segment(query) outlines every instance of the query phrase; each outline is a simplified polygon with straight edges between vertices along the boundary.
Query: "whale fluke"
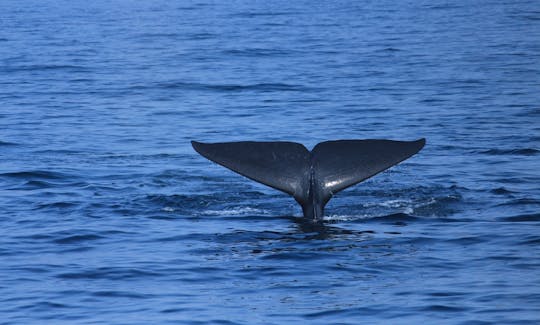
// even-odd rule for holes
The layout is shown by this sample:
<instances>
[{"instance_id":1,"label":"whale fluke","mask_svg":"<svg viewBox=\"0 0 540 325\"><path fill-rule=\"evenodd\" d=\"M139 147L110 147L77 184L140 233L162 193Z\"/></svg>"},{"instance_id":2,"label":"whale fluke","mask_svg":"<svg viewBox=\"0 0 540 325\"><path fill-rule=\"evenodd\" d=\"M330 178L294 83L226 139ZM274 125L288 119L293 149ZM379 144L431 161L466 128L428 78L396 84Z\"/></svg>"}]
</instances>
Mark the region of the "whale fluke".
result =
<instances>
[{"instance_id":1,"label":"whale fluke","mask_svg":"<svg viewBox=\"0 0 540 325\"><path fill-rule=\"evenodd\" d=\"M304 217L316 220L323 219L324 207L334 194L342 190L365 180L393 166L415 154L422 149L425 144L425 138L414 141L370 140L342 140L321 142L315 146L310 153L302 144L291 142L255 142L251 141L216 143L204 143L192 141L193 148L204 157L251 179L291 195L302 206Z\"/></svg>"},{"instance_id":2,"label":"whale fluke","mask_svg":"<svg viewBox=\"0 0 540 325\"><path fill-rule=\"evenodd\" d=\"M290 142L254 142L250 141L240 142L216 143L209 144L192 141L193 148L200 154L208 159L251 179L284 192L296 198L302 196L305 191L305 186L304 182L309 179L310 157L309 151L301 144Z\"/></svg>"}]
</instances>

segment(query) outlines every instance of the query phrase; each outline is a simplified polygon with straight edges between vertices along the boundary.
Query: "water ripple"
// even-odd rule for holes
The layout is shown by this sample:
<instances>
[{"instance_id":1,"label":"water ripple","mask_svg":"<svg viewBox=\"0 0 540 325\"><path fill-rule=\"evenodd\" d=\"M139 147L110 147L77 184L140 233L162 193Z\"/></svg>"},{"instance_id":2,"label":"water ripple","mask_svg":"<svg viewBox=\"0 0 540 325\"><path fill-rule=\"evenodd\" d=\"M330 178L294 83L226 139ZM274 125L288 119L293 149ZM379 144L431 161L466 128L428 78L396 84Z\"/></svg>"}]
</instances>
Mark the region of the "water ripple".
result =
<instances>
[{"instance_id":1,"label":"water ripple","mask_svg":"<svg viewBox=\"0 0 540 325\"><path fill-rule=\"evenodd\" d=\"M520 155L529 156L536 155L540 153L540 150L532 148L523 148L521 149L492 149L480 151L479 153L490 155Z\"/></svg>"},{"instance_id":2,"label":"water ripple","mask_svg":"<svg viewBox=\"0 0 540 325\"><path fill-rule=\"evenodd\" d=\"M511 222L536 222L540 221L540 213L535 213L533 214L528 214L513 216L507 217L503 217L499 219L500 221Z\"/></svg>"},{"instance_id":3,"label":"water ripple","mask_svg":"<svg viewBox=\"0 0 540 325\"><path fill-rule=\"evenodd\" d=\"M536 1L404 2L397 6L389 1L353 2L188 2L181 4L159 0L115 3L43 2L2 1L0 144L0 257L0 324L281 324L302 323L327 324L454 324L539 323L540 290L538 286L540 207L538 99L540 23ZM300 207L290 196L240 177L203 159L193 151L188 140L197 139L212 142L252 140L301 142L310 148L324 140L367 138L413 139L425 136L429 143L418 155L370 179L335 195L327 206L323 222L304 221Z\"/></svg>"}]
</instances>

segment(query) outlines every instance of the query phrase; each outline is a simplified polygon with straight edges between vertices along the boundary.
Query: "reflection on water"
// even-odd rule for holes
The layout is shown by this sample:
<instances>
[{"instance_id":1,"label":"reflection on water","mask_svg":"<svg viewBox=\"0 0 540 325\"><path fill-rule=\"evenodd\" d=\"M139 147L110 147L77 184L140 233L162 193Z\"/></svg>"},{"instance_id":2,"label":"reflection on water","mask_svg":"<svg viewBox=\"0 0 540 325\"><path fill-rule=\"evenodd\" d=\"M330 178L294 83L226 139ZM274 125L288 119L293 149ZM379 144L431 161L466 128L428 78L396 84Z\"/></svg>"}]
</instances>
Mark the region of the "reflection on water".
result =
<instances>
[{"instance_id":1,"label":"reflection on water","mask_svg":"<svg viewBox=\"0 0 540 325\"><path fill-rule=\"evenodd\" d=\"M283 217L289 219L293 221L296 225L298 231L305 234L304 239L315 240L330 240L333 238L337 238L341 236L362 237L368 234L373 234L374 232L370 230L358 231L347 229L343 229L339 227L334 226L330 223L322 221L314 222L313 220L307 219L303 217Z\"/></svg>"}]
</instances>

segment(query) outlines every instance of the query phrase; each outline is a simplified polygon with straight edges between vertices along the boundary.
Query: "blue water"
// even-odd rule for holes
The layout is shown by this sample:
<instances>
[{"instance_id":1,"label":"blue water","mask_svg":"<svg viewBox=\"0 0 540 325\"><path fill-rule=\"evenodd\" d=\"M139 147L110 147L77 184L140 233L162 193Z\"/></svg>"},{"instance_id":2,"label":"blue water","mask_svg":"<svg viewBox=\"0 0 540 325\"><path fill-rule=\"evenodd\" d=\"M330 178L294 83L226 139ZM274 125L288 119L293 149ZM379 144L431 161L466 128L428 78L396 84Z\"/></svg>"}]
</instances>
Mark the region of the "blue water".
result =
<instances>
[{"instance_id":1,"label":"blue water","mask_svg":"<svg viewBox=\"0 0 540 325\"><path fill-rule=\"evenodd\" d=\"M540 8L537 1L333 1L329 2L295 1L1 1L0 6L0 324L416 324L539 324L540 316ZM193 151L188 141L283 140L300 142L310 147L323 140L377 138L411 140L427 137L428 144L418 155L364 183L339 193L327 206L324 227L302 222L300 208L289 196L255 183L207 161Z\"/></svg>"}]
</instances>

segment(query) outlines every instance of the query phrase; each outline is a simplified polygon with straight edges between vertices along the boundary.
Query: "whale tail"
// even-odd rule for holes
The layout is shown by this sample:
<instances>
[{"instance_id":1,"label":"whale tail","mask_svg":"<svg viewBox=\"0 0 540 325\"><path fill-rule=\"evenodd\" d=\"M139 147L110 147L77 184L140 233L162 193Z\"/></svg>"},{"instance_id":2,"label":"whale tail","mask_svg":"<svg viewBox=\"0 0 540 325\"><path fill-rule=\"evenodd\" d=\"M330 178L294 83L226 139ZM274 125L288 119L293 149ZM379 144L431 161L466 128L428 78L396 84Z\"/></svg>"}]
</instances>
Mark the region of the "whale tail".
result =
<instances>
[{"instance_id":1,"label":"whale tail","mask_svg":"<svg viewBox=\"0 0 540 325\"><path fill-rule=\"evenodd\" d=\"M419 152L425 144L425 138L414 141L368 140L342 140L322 142L316 145L311 152L299 143L289 142L254 142L250 141L218 143L204 143L192 141L193 148L200 154L210 160L246 177L291 195L302 207L305 218L319 219L323 217L324 207L334 194L340 191L365 180L393 166Z\"/></svg>"}]
</instances>

